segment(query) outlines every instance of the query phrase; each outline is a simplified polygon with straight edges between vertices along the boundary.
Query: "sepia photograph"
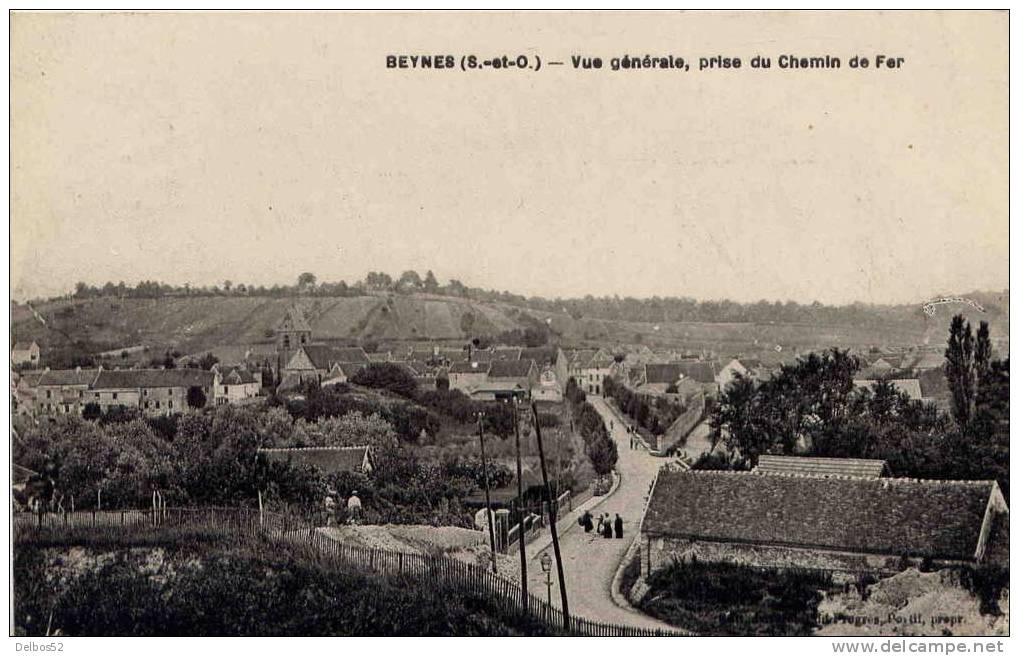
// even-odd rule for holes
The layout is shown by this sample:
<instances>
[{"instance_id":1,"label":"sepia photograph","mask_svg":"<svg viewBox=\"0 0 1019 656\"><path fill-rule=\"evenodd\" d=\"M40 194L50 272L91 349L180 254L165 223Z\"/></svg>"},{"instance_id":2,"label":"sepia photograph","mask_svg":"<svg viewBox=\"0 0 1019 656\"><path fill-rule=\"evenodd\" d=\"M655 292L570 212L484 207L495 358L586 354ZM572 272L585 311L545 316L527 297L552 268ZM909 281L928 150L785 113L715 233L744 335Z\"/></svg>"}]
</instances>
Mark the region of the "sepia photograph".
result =
<instances>
[{"instance_id":1,"label":"sepia photograph","mask_svg":"<svg viewBox=\"0 0 1019 656\"><path fill-rule=\"evenodd\" d=\"M1009 11L997 10L194 10L31 9L9 10L9 650L110 654L82 637L615 637L707 655L734 637L755 636L806 653L892 651L1003 652L1009 629ZM192 650L214 654L249 642L197 642Z\"/></svg>"}]
</instances>

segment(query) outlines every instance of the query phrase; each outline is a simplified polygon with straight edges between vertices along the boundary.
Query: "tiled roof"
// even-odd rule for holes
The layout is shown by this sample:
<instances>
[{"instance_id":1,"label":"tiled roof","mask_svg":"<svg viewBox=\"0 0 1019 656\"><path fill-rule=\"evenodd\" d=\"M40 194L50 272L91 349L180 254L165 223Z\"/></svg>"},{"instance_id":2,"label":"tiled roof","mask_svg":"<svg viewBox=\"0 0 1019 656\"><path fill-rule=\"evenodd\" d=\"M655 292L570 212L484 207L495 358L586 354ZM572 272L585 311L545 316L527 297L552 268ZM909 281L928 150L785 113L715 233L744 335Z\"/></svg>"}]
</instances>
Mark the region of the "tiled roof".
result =
<instances>
[{"instance_id":1,"label":"tiled roof","mask_svg":"<svg viewBox=\"0 0 1019 656\"><path fill-rule=\"evenodd\" d=\"M574 350L568 354L568 361L570 365L575 368L584 368L592 358L596 355L597 351L592 349L583 349L581 350Z\"/></svg>"},{"instance_id":2,"label":"tiled roof","mask_svg":"<svg viewBox=\"0 0 1019 656\"><path fill-rule=\"evenodd\" d=\"M449 374L483 374L488 372L490 365L487 363L453 362L449 369Z\"/></svg>"},{"instance_id":3,"label":"tiled roof","mask_svg":"<svg viewBox=\"0 0 1019 656\"><path fill-rule=\"evenodd\" d=\"M15 351L29 351L32 346L37 346L36 342L32 341L28 342L18 341L15 345L12 350Z\"/></svg>"},{"instance_id":4,"label":"tiled roof","mask_svg":"<svg viewBox=\"0 0 1019 656\"><path fill-rule=\"evenodd\" d=\"M676 363L650 363L644 365L644 382L650 384L662 383L667 384L675 382L682 376L682 372Z\"/></svg>"},{"instance_id":5,"label":"tiled roof","mask_svg":"<svg viewBox=\"0 0 1019 656\"><path fill-rule=\"evenodd\" d=\"M186 369L152 369L130 370L104 370L99 373L93 385L93 389L155 388L168 387L189 387L193 386L206 387L213 385L215 374L206 370Z\"/></svg>"},{"instance_id":6,"label":"tiled roof","mask_svg":"<svg viewBox=\"0 0 1019 656\"><path fill-rule=\"evenodd\" d=\"M231 366L222 366L217 364L214 368L219 372L222 378L221 384L250 384L256 382L254 374L243 367Z\"/></svg>"},{"instance_id":7,"label":"tiled roof","mask_svg":"<svg viewBox=\"0 0 1019 656\"><path fill-rule=\"evenodd\" d=\"M452 362L466 361L467 357L466 351L463 349L443 348L438 350L438 351L434 357Z\"/></svg>"},{"instance_id":8,"label":"tiled roof","mask_svg":"<svg viewBox=\"0 0 1019 656\"><path fill-rule=\"evenodd\" d=\"M336 347L319 344L311 344L303 347L304 352L316 368L328 370L336 363L356 363L365 364L370 361L363 349L356 347Z\"/></svg>"},{"instance_id":9,"label":"tiled roof","mask_svg":"<svg viewBox=\"0 0 1019 656\"><path fill-rule=\"evenodd\" d=\"M666 363L645 364L645 383L672 383L684 378L688 377L702 383L713 383L715 379L715 371L712 363L701 361L688 361L684 362Z\"/></svg>"},{"instance_id":10,"label":"tiled roof","mask_svg":"<svg viewBox=\"0 0 1019 656\"><path fill-rule=\"evenodd\" d=\"M86 386L92 384L95 380L99 372L99 369L68 369L64 370L52 370L44 371L37 384L39 386Z\"/></svg>"},{"instance_id":11,"label":"tiled roof","mask_svg":"<svg viewBox=\"0 0 1019 656\"><path fill-rule=\"evenodd\" d=\"M820 548L853 552L953 559L974 558L984 515L996 484L992 481L917 481L912 479L815 477L728 472L663 472L659 475L644 523L644 530L650 533L707 540Z\"/></svg>"},{"instance_id":12,"label":"tiled roof","mask_svg":"<svg viewBox=\"0 0 1019 656\"><path fill-rule=\"evenodd\" d=\"M523 390L519 383L507 381L489 381L476 384L470 386L470 393L473 394L479 392L518 392Z\"/></svg>"},{"instance_id":13,"label":"tiled roof","mask_svg":"<svg viewBox=\"0 0 1019 656\"><path fill-rule=\"evenodd\" d=\"M912 400L918 400L922 398L921 385L919 379L894 379L888 381L896 390L905 394ZM858 379L853 381L854 387L872 389L878 381L874 380Z\"/></svg>"},{"instance_id":14,"label":"tiled roof","mask_svg":"<svg viewBox=\"0 0 1019 656\"><path fill-rule=\"evenodd\" d=\"M263 455L271 462L289 462L292 466L311 465L316 466L326 474L337 472L361 472L366 453L371 458L368 446L350 446L348 447L317 447L295 448L261 448L257 451Z\"/></svg>"},{"instance_id":15,"label":"tiled roof","mask_svg":"<svg viewBox=\"0 0 1019 656\"><path fill-rule=\"evenodd\" d=\"M533 360L538 364L546 364L554 361L556 354L556 349L553 347L533 347L519 350L519 360Z\"/></svg>"},{"instance_id":16,"label":"tiled roof","mask_svg":"<svg viewBox=\"0 0 1019 656\"><path fill-rule=\"evenodd\" d=\"M493 349L493 360L517 360L521 359L523 349L516 347L504 347Z\"/></svg>"},{"instance_id":17,"label":"tiled roof","mask_svg":"<svg viewBox=\"0 0 1019 656\"><path fill-rule=\"evenodd\" d=\"M489 378L518 378L528 376L531 370L535 365L534 360L519 360L497 361L492 362L489 372Z\"/></svg>"},{"instance_id":18,"label":"tiled roof","mask_svg":"<svg viewBox=\"0 0 1019 656\"><path fill-rule=\"evenodd\" d=\"M871 478L881 477L888 467L886 461L873 459L831 458L799 457L766 455L761 455L754 471L763 474L797 474L819 476L841 476Z\"/></svg>"},{"instance_id":19,"label":"tiled roof","mask_svg":"<svg viewBox=\"0 0 1019 656\"><path fill-rule=\"evenodd\" d=\"M21 372L19 380L20 384L26 387L36 387L46 372L44 371L32 370L34 371L27 371Z\"/></svg>"},{"instance_id":20,"label":"tiled roof","mask_svg":"<svg viewBox=\"0 0 1019 656\"><path fill-rule=\"evenodd\" d=\"M413 361L431 361L435 356L435 355L432 349L412 349L408 357Z\"/></svg>"}]
</instances>

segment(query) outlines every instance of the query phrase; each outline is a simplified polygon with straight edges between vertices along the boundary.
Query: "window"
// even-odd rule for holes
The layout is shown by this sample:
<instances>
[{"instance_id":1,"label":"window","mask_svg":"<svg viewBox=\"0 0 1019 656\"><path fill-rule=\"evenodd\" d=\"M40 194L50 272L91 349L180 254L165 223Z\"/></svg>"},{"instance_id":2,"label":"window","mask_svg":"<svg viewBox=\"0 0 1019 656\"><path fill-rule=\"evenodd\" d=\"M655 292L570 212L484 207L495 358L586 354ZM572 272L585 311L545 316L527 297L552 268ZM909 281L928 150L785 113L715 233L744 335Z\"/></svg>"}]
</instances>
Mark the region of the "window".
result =
<instances>
[{"instance_id":1,"label":"window","mask_svg":"<svg viewBox=\"0 0 1019 656\"><path fill-rule=\"evenodd\" d=\"M148 389L144 389L142 390L143 396L148 396Z\"/></svg>"},{"instance_id":2,"label":"window","mask_svg":"<svg viewBox=\"0 0 1019 656\"><path fill-rule=\"evenodd\" d=\"M172 396L173 394L173 390L174 389L170 388L168 390L168 396Z\"/></svg>"},{"instance_id":3,"label":"window","mask_svg":"<svg viewBox=\"0 0 1019 656\"><path fill-rule=\"evenodd\" d=\"M284 335L283 340L283 346L288 349L290 346L290 339L289 335Z\"/></svg>"},{"instance_id":4,"label":"window","mask_svg":"<svg viewBox=\"0 0 1019 656\"><path fill-rule=\"evenodd\" d=\"M229 392L229 386L224 386L224 394L228 394Z\"/></svg>"},{"instance_id":5,"label":"window","mask_svg":"<svg viewBox=\"0 0 1019 656\"><path fill-rule=\"evenodd\" d=\"M168 401L168 405L167 407L172 409L173 407L173 401L171 400L172 401Z\"/></svg>"},{"instance_id":6,"label":"window","mask_svg":"<svg viewBox=\"0 0 1019 656\"><path fill-rule=\"evenodd\" d=\"M47 399L51 398L51 390L47 389L46 392L46 397Z\"/></svg>"},{"instance_id":7,"label":"window","mask_svg":"<svg viewBox=\"0 0 1019 656\"><path fill-rule=\"evenodd\" d=\"M118 393L114 392L113 394L112 392L112 398L113 400L117 400L118 398Z\"/></svg>"},{"instance_id":8,"label":"window","mask_svg":"<svg viewBox=\"0 0 1019 656\"><path fill-rule=\"evenodd\" d=\"M96 399L99 399L100 397L100 393L98 392L97 391L94 395Z\"/></svg>"},{"instance_id":9,"label":"window","mask_svg":"<svg viewBox=\"0 0 1019 656\"><path fill-rule=\"evenodd\" d=\"M160 401L157 400L155 403L156 410L160 408Z\"/></svg>"},{"instance_id":10,"label":"window","mask_svg":"<svg viewBox=\"0 0 1019 656\"><path fill-rule=\"evenodd\" d=\"M146 401L143 403L143 407L146 409L150 408L149 407L149 403L150 402Z\"/></svg>"},{"instance_id":11,"label":"window","mask_svg":"<svg viewBox=\"0 0 1019 656\"><path fill-rule=\"evenodd\" d=\"M306 342L306 336L304 335L302 335L300 339L300 343L303 344L307 343Z\"/></svg>"},{"instance_id":12,"label":"window","mask_svg":"<svg viewBox=\"0 0 1019 656\"><path fill-rule=\"evenodd\" d=\"M79 398L83 398L84 394L84 391L79 391Z\"/></svg>"}]
</instances>

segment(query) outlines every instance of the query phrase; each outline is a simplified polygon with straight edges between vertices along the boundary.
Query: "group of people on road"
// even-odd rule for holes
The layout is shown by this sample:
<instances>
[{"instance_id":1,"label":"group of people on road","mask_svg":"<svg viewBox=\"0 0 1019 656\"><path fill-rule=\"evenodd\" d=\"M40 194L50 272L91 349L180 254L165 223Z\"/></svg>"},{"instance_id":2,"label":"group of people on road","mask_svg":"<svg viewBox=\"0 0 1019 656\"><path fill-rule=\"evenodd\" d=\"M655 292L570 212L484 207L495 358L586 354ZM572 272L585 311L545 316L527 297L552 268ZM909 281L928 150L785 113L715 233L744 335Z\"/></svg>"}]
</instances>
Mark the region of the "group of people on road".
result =
<instances>
[{"instance_id":1,"label":"group of people on road","mask_svg":"<svg viewBox=\"0 0 1019 656\"><path fill-rule=\"evenodd\" d=\"M597 528L595 525L595 519L590 511L586 511L577 522L584 527L585 532L589 533L596 530L597 534L605 538L623 538L623 521L619 514L615 514L614 522L610 517L609 513L605 513L598 516L597 521Z\"/></svg>"},{"instance_id":2,"label":"group of people on road","mask_svg":"<svg viewBox=\"0 0 1019 656\"><path fill-rule=\"evenodd\" d=\"M641 447L642 442L635 426L627 424L626 429L629 439L629 446L631 450L635 450Z\"/></svg>"}]
</instances>

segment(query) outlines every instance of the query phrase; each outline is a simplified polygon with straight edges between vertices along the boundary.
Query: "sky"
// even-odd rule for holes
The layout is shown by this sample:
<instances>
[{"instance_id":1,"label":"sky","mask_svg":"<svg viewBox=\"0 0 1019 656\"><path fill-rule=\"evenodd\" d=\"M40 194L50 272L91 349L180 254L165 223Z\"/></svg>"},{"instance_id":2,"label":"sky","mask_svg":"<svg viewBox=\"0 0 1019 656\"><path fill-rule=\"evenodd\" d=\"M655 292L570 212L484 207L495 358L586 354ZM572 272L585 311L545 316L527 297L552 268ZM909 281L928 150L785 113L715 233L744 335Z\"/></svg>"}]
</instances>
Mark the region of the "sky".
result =
<instances>
[{"instance_id":1,"label":"sky","mask_svg":"<svg viewBox=\"0 0 1019 656\"><path fill-rule=\"evenodd\" d=\"M174 284L287 284L309 270L321 281L360 280L369 271L433 270L441 282L457 277L467 285L551 297L607 295L884 303L918 302L938 295L1008 287L1008 21L1006 12L847 13L447 13L14 14L11 23L11 292L15 299L61 294L84 282L158 280ZM566 62L537 71L387 69L389 54L469 54L483 58L503 54ZM691 71L608 70L611 57L649 54L685 56ZM780 54L840 56L840 70L779 70ZM741 57L740 70L697 70L700 56ZM574 70L570 56L603 57L602 70ZM903 68L873 68L874 54L905 57ZM773 58L769 71L747 67L756 53ZM866 71L847 67L854 53L872 59Z\"/></svg>"}]
</instances>

